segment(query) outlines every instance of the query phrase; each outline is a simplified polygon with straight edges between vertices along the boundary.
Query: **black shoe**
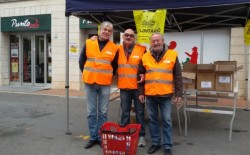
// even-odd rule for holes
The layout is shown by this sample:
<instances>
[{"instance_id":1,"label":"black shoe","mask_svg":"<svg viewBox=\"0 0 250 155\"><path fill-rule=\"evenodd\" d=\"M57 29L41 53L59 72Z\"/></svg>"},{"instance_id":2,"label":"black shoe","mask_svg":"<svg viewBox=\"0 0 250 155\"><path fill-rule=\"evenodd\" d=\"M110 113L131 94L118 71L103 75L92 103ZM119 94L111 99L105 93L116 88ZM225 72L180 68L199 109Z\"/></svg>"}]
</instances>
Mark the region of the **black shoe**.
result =
<instances>
[{"instance_id":1,"label":"black shoe","mask_svg":"<svg viewBox=\"0 0 250 155\"><path fill-rule=\"evenodd\" d=\"M102 141L97 141L97 143L102 149Z\"/></svg>"},{"instance_id":2,"label":"black shoe","mask_svg":"<svg viewBox=\"0 0 250 155\"><path fill-rule=\"evenodd\" d=\"M164 155L172 155L173 154L171 149L165 149L164 151Z\"/></svg>"},{"instance_id":3,"label":"black shoe","mask_svg":"<svg viewBox=\"0 0 250 155\"><path fill-rule=\"evenodd\" d=\"M93 140L91 140L87 142L84 147L85 149L89 149L90 148L96 144L97 144L97 141Z\"/></svg>"},{"instance_id":4,"label":"black shoe","mask_svg":"<svg viewBox=\"0 0 250 155\"><path fill-rule=\"evenodd\" d=\"M152 154L159 150L161 147L160 145L150 145L152 146L148 149L147 153L149 154Z\"/></svg>"}]
</instances>

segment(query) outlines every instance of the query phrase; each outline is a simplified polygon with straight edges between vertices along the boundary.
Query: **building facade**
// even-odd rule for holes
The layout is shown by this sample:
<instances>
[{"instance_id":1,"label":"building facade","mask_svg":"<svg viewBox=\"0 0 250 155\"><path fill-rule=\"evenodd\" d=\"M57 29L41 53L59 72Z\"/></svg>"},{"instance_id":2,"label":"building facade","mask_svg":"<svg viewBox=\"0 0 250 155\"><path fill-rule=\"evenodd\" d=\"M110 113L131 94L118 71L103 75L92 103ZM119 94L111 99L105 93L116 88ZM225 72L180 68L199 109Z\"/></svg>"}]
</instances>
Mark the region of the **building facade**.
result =
<instances>
[{"instance_id":1,"label":"building facade","mask_svg":"<svg viewBox=\"0 0 250 155\"><path fill-rule=\"evenodd\" d=\"M66 22L65 17L65 0L34 0L32 1L23 1L0 3L1 30L0 41L0 52L1 54L0 69L1 74L0 79L0 85L38 86L44 86L59 89L63 89L65 85L65 26ZM70 17L70 39L77 47L76 55L78 53L82 45L81 40L84 39L83 35L79 28L79 19L75 17ZM80 74L78 64L78 58L72 56L70 60L70 89L79 90L81 86L80 81Z\"/></svg>"},{"instance_id":2,"label":"building facade","mask_svg":"<svg viewBox=\"0 0 250 155\"><path fill-rule=\"evenodd\" d=\"M11 2L5 1L5 3L0 3L0 19L1 23L0 44L0 86L12 85L19 86L49 87L53 89L65 89L65 75L66 71L65 66L66 50L65 52L66 33L65 0L23 0L21 1ZM81 80L81 73L78 64L78 58L85 39L97 34L97 30L95 26L84 26L85 23L77 17L70 16L69 35L69 89L76 90L84 89ZM248 55L249 47L244 46L244 27L230 29L229 60L233 60L237 61L238 65L243 65L245 69L238 71L237 75L239 91L238 97L243 99L247 96L246 92L247 87L245 79L249 76L249 62Z\"/></svg>"}]
</instances>

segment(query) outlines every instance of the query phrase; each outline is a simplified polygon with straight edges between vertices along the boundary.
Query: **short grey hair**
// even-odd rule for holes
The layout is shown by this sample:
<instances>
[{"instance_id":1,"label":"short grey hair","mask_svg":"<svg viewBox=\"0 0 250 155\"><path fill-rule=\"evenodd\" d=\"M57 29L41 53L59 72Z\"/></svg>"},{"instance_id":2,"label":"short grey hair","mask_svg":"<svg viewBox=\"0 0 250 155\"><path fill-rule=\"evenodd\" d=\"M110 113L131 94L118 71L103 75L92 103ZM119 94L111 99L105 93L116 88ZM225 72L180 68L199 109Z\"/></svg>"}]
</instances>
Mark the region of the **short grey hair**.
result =
<instances>
[{"instance_id":1,"label":"short grey hair","mask_svg":"<svg viewBox=\"0 0 250 155\"><path fill-rule=\"evenodd\" d=\"M112 31L113 29L113 24L112 23L108 21L105 21L101 23L100 28L101 29L102 29L108 26L111 27Z\"/></svg>"},{"instance_id":2,"label":"short grey hair","mask_svg":"<svg viewBox=\"0 0 250 155\"><path fill-rule=\"evenodd\" d=\"M152 34L150 38L151 41L152 37L152 36L156 35L160 35L162 40L163 40L163 43L165 39L164 38L163 34L159 32L156 32Z\"/></svg>"}]
</instances>

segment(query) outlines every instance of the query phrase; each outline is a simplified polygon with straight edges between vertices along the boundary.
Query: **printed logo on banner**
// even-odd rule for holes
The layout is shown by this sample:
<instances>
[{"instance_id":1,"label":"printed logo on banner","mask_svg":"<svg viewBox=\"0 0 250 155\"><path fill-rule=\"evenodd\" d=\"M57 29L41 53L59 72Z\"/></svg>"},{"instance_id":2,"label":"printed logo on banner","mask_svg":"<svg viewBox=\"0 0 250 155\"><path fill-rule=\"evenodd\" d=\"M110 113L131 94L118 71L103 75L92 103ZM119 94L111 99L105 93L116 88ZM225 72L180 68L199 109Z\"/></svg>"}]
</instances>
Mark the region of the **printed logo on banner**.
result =
<instances>
[{"instance_id":1,"label":"printed logo on banner","mask_svg":"<svg viewBox=\"0 0 250 155\"><path fill-rule=\"evenodd\" d=\"M167 10L165 9L159 9L155 11L156 12L152 11L134 10L133 13L136 26L137 34L137 42L142 44L144 43L149 44L150 42L150 38L153 33L158 32L164 34L165 18L166 20Z\"/></svg>"}]
</instances>

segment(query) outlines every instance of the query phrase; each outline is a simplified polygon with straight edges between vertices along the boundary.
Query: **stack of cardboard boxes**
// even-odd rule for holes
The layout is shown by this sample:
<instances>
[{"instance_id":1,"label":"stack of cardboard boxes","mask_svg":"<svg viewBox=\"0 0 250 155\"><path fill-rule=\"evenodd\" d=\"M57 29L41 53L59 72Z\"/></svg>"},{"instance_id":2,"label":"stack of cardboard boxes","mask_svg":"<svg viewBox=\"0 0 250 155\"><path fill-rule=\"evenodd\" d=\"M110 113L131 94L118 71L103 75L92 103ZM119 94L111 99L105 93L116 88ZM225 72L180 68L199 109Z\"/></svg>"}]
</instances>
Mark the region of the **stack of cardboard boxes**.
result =
<instances>
[{"instance_id":1,"label":"stack of cardboard boxes","mask_svg":"<svg viewBox=\"0 0 250 155\"><path fill-rule=\"evenodd\" d=\"M237 62L235 61L217 61L213 63L215 64L193 64L187 63L183 65L182 75L183 77L183 88L186 89L196 89L202 91L219 91L228 92L237 91L237 86L237 80L236 75L237 71L243 68L242 66L237 67Z\"/></svg>"}]
</instances>

